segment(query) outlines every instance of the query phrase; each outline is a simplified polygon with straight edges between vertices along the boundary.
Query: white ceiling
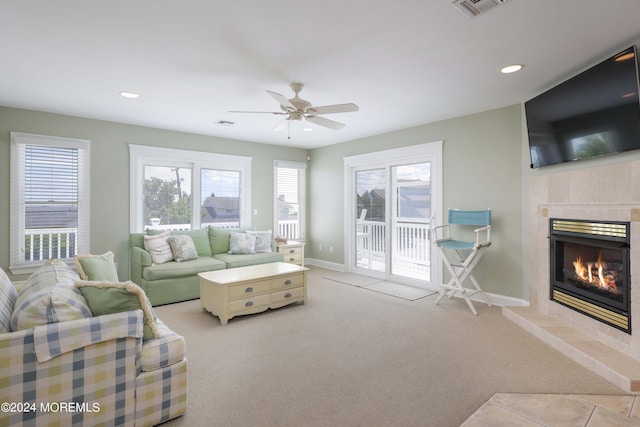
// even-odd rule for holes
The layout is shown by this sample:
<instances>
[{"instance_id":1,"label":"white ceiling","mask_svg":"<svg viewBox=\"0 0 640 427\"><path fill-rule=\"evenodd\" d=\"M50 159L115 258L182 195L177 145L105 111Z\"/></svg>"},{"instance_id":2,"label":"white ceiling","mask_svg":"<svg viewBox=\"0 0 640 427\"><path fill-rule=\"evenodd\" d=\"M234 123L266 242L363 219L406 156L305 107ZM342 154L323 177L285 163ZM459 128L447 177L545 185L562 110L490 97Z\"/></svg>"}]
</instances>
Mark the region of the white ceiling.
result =
<instances>
[{"instance_id":1,"label":"white ceiling","mask_svg":"<svg viewBox=\"0 0 640 427\"><path fill-rule=\"evenodd\" d=\"M472 19L452 6L452 0L327 0L310 2L286 0L114 0L101 2L81 0L0 0L0 105L44 111L248 141L311 148L333 144L523 102L569 76L640 40L640 0L512 0ZM271 130L283 117L267 114L232 114L229 110L279 111L277 102L264 91L268 89L292 98L289 84L295 80L306 85L300 95L316 106L352 102L359 104L360 112L333 114L325 117L345 123L346 128L336 131L314 126L314 132L303 132L301 123L294 123L289 140L286 131ZM501 76L499 68L512 63L525 63L523 72ZM123 90L142 94L132 101L118 95ZM233 126L218 125L219 119L236 122Z\"/></svg>"}]
</instances>

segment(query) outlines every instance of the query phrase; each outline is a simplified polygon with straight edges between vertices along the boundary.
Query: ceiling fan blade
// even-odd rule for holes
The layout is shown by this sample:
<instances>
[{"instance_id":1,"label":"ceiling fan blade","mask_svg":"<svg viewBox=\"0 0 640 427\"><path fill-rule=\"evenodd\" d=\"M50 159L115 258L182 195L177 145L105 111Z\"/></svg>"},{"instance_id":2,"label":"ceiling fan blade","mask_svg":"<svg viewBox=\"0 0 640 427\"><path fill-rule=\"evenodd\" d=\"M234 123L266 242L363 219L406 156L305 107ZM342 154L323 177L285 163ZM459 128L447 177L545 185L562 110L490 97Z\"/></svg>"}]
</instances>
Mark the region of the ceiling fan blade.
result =
<instances>
[{"instance_id":1,"label":"ceiling fan blade","mask_svg":"<svg viewBox=\"0 0 640 427\"><path fill-rule=\"evenodd\" d=\"M285 115L289 114L290 113L282 112L277 112L257 111L227 111L230 113L249 113L266 114Z\"/></svg>"},{"instance_id":2,"label":"ceiling fan blade","mask_svg":"<svg viewBox=\"0 0 640 427\"><path fill-rule=\"evenodd\" d=\"M355 104L351 103L344 103L346 104L326 105L328 106L310 107L307 111L308 113L319 114L344 113L342 112L354 112L359 111L359 107Z\"/></svg>"},{"instance_id":3,"label":"ceiling fan blade","mask_svg":"<svg viewBox=\"0 0 640 427\"><path fill-rule=\"evenodd\" d=\"M275 131L279 131L284 130L287 126L289 122L289 118L285 118L276 125L273 129Z\"/></svg>"},{"instance_id":4,"label":"ceiling fan blade","mask_svg":"<svg viewBox=\"0 0 640 427\"><path fill-rule=\"evenodd\" d=\"M321 126L329 128L334 130L338 130L342 129L345 125L346 124L341 123L321 117L315 116L305 116L306 120Z\"/></svg>"},{"instance_id":5,"label":"ceiling fan blade","mask_svg":"<svg viewBox=\"0 0 640 427\"><path fill-rule=\"evenodd\" d=\"M272 91L267 90L266 92L274 98L285 110L290 111L296 111L296 107L286 98L282 95Z\"/></svg>"}]
</instances>

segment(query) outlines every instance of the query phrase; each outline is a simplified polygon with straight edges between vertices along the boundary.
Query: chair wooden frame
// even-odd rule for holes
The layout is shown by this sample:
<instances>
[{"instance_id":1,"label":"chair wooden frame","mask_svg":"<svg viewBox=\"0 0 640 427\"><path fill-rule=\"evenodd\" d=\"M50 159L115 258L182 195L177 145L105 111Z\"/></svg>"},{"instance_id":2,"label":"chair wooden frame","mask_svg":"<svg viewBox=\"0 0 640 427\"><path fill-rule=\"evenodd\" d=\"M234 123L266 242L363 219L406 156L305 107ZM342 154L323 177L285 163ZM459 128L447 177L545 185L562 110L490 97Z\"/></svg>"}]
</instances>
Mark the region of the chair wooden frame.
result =
<instances>
[{"instance_id":1,"label":"chair wooden frame","mask_svg":"<svg viewBox=\"0 0 640 427\"><path fill-rule=\"evenodd\" d=\"M452 277L447 284L442 284L440 292L435 302L436 305L447 295L449 299L459 293L463 298L474 315L478 313L471 300L471 296L479 294L488 306L493 306L472 274L473 270L482 257L485 251L491 244L490 238L491 228L491 210L473 211L466 211L455 209L449 209L448 224L432 227L431 234L434 244L442 255L444 264ZM470 226L481 226L473 230L476 234L475 242L471 241L455 240L451 237L451 225ZM469 279L474 289L464 287L463 283ZM452 261L453 254L457 259Z\"/></svg>"}]
</instances>

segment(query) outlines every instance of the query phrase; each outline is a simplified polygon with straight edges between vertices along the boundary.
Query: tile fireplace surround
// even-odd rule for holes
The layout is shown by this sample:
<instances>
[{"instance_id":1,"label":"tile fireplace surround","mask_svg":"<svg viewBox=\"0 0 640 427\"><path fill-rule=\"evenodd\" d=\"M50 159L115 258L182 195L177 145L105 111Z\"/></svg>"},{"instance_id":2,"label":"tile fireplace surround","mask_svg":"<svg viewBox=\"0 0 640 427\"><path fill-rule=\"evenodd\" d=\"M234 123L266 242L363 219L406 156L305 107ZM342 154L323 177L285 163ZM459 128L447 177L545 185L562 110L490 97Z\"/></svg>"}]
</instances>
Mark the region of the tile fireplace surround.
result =
<instances>
[{"instance_id":1,"label":"tile fireplace surround","mask_svg":"<svg viewBox=\"0 0 640 427\"><path fill-rule=\"evenodd\" d=\"M529 180L529 307L504 307L503 315L537 337L579 363L631 394L640 394L640 160L604 166L540 175L533 174ZM609 221L627 221L631 223L630 261L631 275L631 313L632 331L631 335L611 327L550 300L549 295L550 272L549 249L549 218L562 218Z\"/></svg>"}]
</instances>

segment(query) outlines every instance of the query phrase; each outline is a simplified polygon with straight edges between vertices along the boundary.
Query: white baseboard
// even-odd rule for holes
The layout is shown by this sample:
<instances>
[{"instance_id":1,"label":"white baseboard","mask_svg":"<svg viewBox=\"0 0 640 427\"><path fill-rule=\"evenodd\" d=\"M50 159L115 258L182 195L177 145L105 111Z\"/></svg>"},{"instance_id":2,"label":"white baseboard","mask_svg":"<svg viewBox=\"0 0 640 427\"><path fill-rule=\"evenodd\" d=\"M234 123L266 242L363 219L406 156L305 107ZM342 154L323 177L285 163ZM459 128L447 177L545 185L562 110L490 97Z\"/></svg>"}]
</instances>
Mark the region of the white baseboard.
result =
<instances>
[{"instance_id":1,"label":"white baseboard","mask_svg":"<svg viewBox=\"0 0 640 427\"><path fill-rule=\"evenodd\" d=\"M344 264L335 263L317 259L313 258L305 258L305 266L307 264L316 266L342 272L346 271Z\"/></svg>"},{"instance_id":2,"label":"white baseboard","mask_svg":"<svg viewBox=\"0 0 640 427\"><path fill-rule=\"evenodd\" d=\"M495 305L502 306L529 306L529 301L519 298L497 294L493 293L485 292L491 303Z\"/></svg>"}]
</instances>

